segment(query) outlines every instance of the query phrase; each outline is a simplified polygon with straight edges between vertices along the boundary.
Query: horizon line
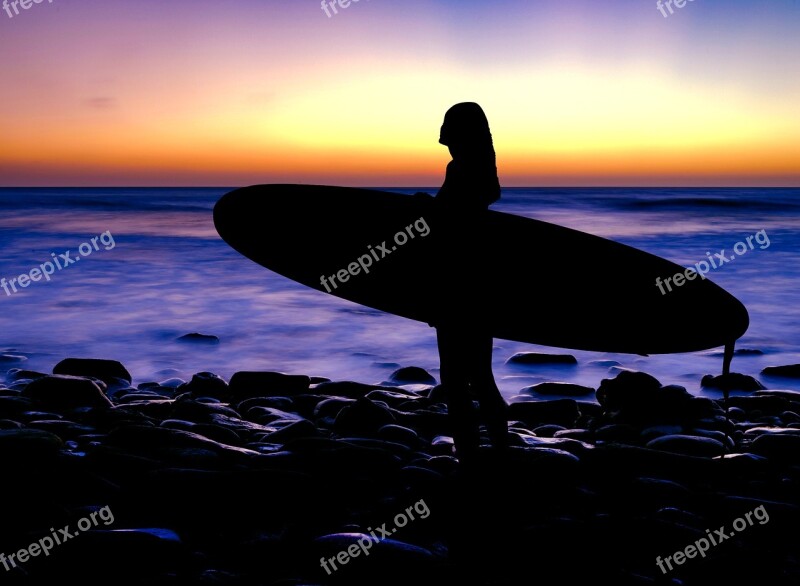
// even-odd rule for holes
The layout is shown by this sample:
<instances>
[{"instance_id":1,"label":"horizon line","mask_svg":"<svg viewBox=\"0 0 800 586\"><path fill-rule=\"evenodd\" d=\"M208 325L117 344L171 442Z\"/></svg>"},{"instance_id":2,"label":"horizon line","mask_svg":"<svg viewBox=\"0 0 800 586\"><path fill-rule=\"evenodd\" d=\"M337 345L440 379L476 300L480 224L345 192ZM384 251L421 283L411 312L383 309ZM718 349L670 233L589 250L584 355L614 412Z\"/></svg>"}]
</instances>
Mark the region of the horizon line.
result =
<instances>
[{"instance_id":1,"label":"horizon line","mask_svg":"<svg viewBox=\"0 0 800 586\"><path fill-rule=\"evenodd\" d=\"M297 183L275 182L273 183L259 183L235 185L72 185L16 185L8 186L0 185L0 189L140 189L237 189L260 185L301 185L327 187L339 187L355 189L439 189L441 185L432 185L428 186L420 185L395 186L377 185L364 186L346 185L330 185L318 183ZM726 184L720 185L646 185L525 185L501 186L501 190L522 189L668 189L680 188L685 189L800 189L800 184L792 185L761 185L757 184L735 185Z\"/></svg>"}]
</instances>

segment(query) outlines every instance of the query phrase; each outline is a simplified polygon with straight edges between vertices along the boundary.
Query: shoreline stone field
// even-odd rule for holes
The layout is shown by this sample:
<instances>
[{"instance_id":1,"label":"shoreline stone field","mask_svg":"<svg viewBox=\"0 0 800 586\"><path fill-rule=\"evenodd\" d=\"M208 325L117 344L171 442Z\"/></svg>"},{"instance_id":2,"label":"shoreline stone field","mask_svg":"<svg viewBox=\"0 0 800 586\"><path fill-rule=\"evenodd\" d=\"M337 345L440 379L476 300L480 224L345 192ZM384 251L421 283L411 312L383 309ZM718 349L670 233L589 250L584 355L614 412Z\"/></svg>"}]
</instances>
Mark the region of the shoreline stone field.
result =
<instances>
[{"instance_id":1,"label":"shoreline stone field","mask_svg":"<svg viewBox=\"0 0 800 586\"><path fill-rule=\"evenodd\" d=\"M473 465L464 468L455 457L443 390L429 373L418 367L401 368L381 385L271 372L237 372L228 380L209 372L132 386L132 376L120 362L68 357L47 373L25 370L10 361L0 391L0 456L4 473L0 553L12 554L104 508L113 512L113 524L92 527L46 553L0 568L2 584L52 584L65 580L77 584L208 585L549 584L799 584L800 573L800 392L766 388L756 379L738 374L703 378L703 386L748 393L718 400L696 396L643 372L623 370L598 383L598 389L563 383L543 383L522 389L509 406L509 450L498 455L486 447ZM656 563L763 505L770 521L734 533L702 557L686 559L665 574ZM395 518L423 500L430 514L395 528ZM358 555L351 552L383 526L397 529ZM350 551L334 572L327 573L320 562ZM514 360L534 365L542 361L522 356ZM797 369L785 366L780 372L791 377Z\"/></svg>"}]
</instances>

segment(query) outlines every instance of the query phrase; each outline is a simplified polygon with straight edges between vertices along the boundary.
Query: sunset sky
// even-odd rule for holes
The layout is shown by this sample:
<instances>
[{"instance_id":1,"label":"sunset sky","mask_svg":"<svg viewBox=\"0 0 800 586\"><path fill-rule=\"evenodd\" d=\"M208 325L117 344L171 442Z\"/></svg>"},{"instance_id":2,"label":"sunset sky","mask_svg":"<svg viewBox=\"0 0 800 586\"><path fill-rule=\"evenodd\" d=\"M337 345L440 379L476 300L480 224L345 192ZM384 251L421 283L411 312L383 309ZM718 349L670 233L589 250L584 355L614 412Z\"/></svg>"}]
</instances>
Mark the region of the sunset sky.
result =
<instances>
[{"instance_id":1,"label":"sunset sky","mask_svg":"<svg viewBox=\"0 0 800 586\"><path fill-rule=\"evenodd\" d=\"M0 10L0 186L235 185L278 182L382 186L426 186L440 184L449 154L437 141L444 111L458 101L478 101L487 112L494 136L502 185L800 185L800 0L694 0L665 19L651 0L361 0L329 18L316 0L46 0L11 18Z\"/></svg>"}]
</instances>

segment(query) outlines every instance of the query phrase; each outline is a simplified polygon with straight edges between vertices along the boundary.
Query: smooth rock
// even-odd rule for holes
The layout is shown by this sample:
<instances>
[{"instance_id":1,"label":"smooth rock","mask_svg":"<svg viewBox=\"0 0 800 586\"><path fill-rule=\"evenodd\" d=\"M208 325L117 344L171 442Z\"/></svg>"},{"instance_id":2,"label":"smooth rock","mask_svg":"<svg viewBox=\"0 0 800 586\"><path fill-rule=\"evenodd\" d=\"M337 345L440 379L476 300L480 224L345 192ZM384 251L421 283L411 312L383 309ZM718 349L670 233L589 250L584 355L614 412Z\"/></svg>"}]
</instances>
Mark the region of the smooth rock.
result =
<instances>
[{"instance_id":1,"label":"smooth rock","mask_svg":"<svg viewBox=\"0 0 800 586\"><path fill-rule=\"evenodd\" d=\"M259 456L258 452L220 443L195 433L176 429L136 425L115 428L108 435L108 443L115 446L124 447L135 453L142 451L146 453L156 453L175 448L183 448L207 450L214 453L237 456Z\"/></svg>"},{"instance_id":2,"label":"smooth rock","mask_svg":"<svg viewBox=\"0 0 800 586\"><path fill-rule=\"evenodd\" d=\"M720 375L714 376L709 374L702 377L701 384L704 388L712 388L727 391L737 390L748 391L764 390L765 388L761 382L751 376L738 373L730 373L726 375Z\"/></svg>"},{"instance_id":3,"label":"smooth rock","mask_svg":"<svg viewBox=\"0 0 800 586\"><path fill-rule=\"evenodd\" d=\"M566 429L564 426L553 424L546 424L544 425L538 426L533 429L534 436L543 437L553 437L556 432L562 431Z\"/></svg>"},{"instance_id":4,"label":"smooth rock","mask_svg":"<svg viewBox=\"0 0 800 586\"><path fill-rule=\"evenodd\" d=\"M155 400L159 400L164 398L163 396L153 392L142 392L140 391L135 393L123 394L114 396L114 402L117 404L121 404L144 401Z\"/></svg>"},{"instance_id":5,"label":"smooth rock","mask_svg":"<svg viewBox=\"0 0 800 586\"><path fill-rule=\"evenodd\" d=\"M646 447L652 449L690 456L705 457L713 457L721 455L725 452L725 448L722 442L712 438L687 435L668 435L656 438L647 443Z\"/></svg>"},{"instance_id":6,"label":"smooth rock","mask_svg":"<svg viewBox=\"0 0 800 586\"><path fill-rule=\"evenodd\" d=\"M759 349L749 348L736 348L733 356L758 356L765 355L763 351ZM708 356L720 357L724 357L724 351L721 350L708 353Z\"/></svg>"},{"instance_id":7,"label":"smooth rock","mask_svg":"<svg viewBox=\"0 0 800 586\"><path fill-rule=\"evenodd\" d=\"M305 418L297 414L272 407L259 407L250 408L247 413L247 420L262 425L268 425L276 421L281 420L297 421Z\"/></svg>"},{"instance_id":8,"label":"smooth rock","mask_svg":"<svg viewBox=\"0 0 800 586\"><path fill-rule=\"evenodd\" d=\"M783 423L778 415L765 415L758 417L753 417L752 420L753 422L764 426L781 427Z\"/></svg>"},{"instance_id":9,"label":"smooth rock","mask_svg":"<svg viewBox=\"0 0 800 586\"><path fill-rule=\"evenodd\" d=\"M331 397L318 402L313 413L314 417L318 419L326 417L334 417L347 405L355 403L355 399L351 399L340 397Z\"/></svg>"},{"instance_id":10,"label":"smooth rock","mask_svg":"<svg viewBox=\"0 0 800 586\"><path fill-rule=\"evenodd\" d=\"M404 367L394 371L389 378L390 381L397 384L417 384L436 385L437 383L436 379L423 368L412 366Z\"/></svg>"},{"instance_id":11,"label":"smooth rock","mask_svg":"<svg viewBox=\"0 0 800 586\"><path fill-rule=\"evenodd\" d=\"M235 410L242 414L245 419L250 419L247 414L251 408L258 407L265 407L274 408L285 411L298 411L294 401L286 397L279 397L259 397L248 399L234 405Z\"/></svg>"},{"instance_id":12,"label":"smooth rock","mask_svg":"<svg viewBox=\"0 0 800 586\"><path fill-rule=\"evenodd\" d=\"M639 407L646 403L654 401L657 392L661 387L661 383L653 376L643 372L623 370L614 379L603 379L596 393L598 401L605 409L612 410L634 407Z\"/></svg>"},{"instance_id":13,"label":"smooth rock","mask_svg":"<svg viewBox=\"0 0 800 586\"><path fill-rule=\"evenodd\" d=\"M6 376L6 381L11 382L15 382L19 380L32 380L46 376L48 374L34 371L16 368L12 368L7 371Z\"/></svg>"},{"instance_id":14,"label":"smooth rock","mask_svg":"<svg viewBox=\"0 0 800 586\"><path fill-rule=\"evenodd\" d=\"M48 410L53 409L57 411L85 407L109 408L113 405L96 383L89 379L80 377L63 375L52 375L33 380L22 393L22 397L28 397L41 407Z\"/></svg>"},{"instance_id":15,"label":"smooth rock","mask_svg":"<svg viewBox=\"0 0 800 586\"><path fill-rule=\"evenodd\" d=\"M692 397L686 404L684 408L684 413L687 419L693 420L711 417L715 416L716 413L723 412L716 402L709 398L705 397Z\"/></svg>"},{"instance_id":16,"label":"smooth rock","mask_svg":"<svg viewBox=\"0 0 800 586\"><path fill-rule=\"evenodd\" d=\"M400 443L409 446L416 446L420 441L419 434L413 429L399 425L393 424L388 424L381 427L378 431L378 437L385 440Z\"/></svg>"},{"instance_id":17,"label":"smooth rock","mask_svg":"<svg viewBox=\"0 0 800 586\"><path fill-rule=\"evenodd\" d=\"M437 385L432 388L428 391L427 396L430 401L434 403L446 403L447 400L445 387L441 385Z\"/></svg>"},{"instance_id":18,"label":"smooth rock","mask_svg":"<svg viewBox=\"0 0 800 586\"><path fill-rule=\"evenodd\" d=\"M593 445L578 440L564 437L557 438L537 437L521 434L517 434L524 442L527 446L531 446L537 448L542 448L562 450L578 456L589 450L595 449Z\"/></svg>"},{"instance_id":19,"label":"smooth rock","mask_svg":"<svg viewBox=\"0 0 800 586\"><path fill-rule=\"evenodd\" d=\"M27 466L41 464L43 460L48 461L56 457L63 446L63 441L56 435L46 431L35 429L6 429L0 431L0 457L5 465L20 464Z\"/></svg>"},{"instance_id":20,"label":"smooth rock","mask_svg":"<svg viewBox=\"0 0 800 586\"><path fill-rule=\"evenodd\" d=\"M683 427L678 425L656 425L654 426L649 426L643 429L640 434L642 439L646 441L646 442L659 437L671 435L680 435L683 431Z\"/></svg>"},{"instance_id":21,"label":"smooth rock","mask_svg":"<svg viewBox=\"0 0 800 586\"><path fill-rule=\"evenodd\" d=\"M291 375L279 372L267 371L238 371L231 377L229 385L231 394L234 400L239 401L250 398L261 397L273 397L278 396L287 397L308 392L310 384L310 377L303 375Z\"/></svg>"},{"instance_id":22,"label":"smooth rock","mask_svg":"<svg viewBox=\"0 0 800 586\"><path fill-rule=\"evenodd\" d=\"M28 398L20 396L0 396L0 417L16 420L19 416L21 414L33 408L33 402Z\"/></svg>"},{"instance_id":23,"label":"smooth rock","mask_svg":"<svg viewBox=\"0 0 800 586\"><path fill-rule=\"evenodd\" d=\"M32 429L37 429L52 433L63 440L73 440L83 435L92 434L96 432L95 428L70 421L61 419L49 419L47 420L36 420L28 422L27 426Z\"/></svg>"},{"instance_id":24,"label":"smooth rock","mask_svg":"<svg viewBox=\"0 0 800 586\"><path fill-rule=\"evenodd\" d=\"M577 404L582 418L592 418L601 416L603 413L603 408L597 403L584 400L578 400Z\"/></svg>"},{"instance_id":25,"label":"smooth rock","mask_svg":"<svg viewBox=\"0 0 800 586\"><path fill-rule=\"evenodd\" d=\"M787 433L785 434L765 434L758 437L751 443L749 451L756 454L780 461L786 461L795 464L800 463L800 435Z\"/></svg>"},{"instance_id":26,"label":"smooth rock","mask_svg":"<svg viewBox=\"0 0 800 586\"><path fill-rule=\"evenodd\" d=\"M684 503L687 500L691 493L685 486L677 482L658 478L639 477L634 479L631 484L631 498L637 502L648 500L655 503L676 502Z\"/></svg>"},{"instance_id":27,"label":"smooth rock","mask_svg":"<svg viewBox=\"0 0 800 586\"><path fill-rule=\"evenodd\" d=\"M525 352L515 354L506 360L506 364L517 365L577 365L578 361L573 355L559 354L552 354L532 352Z\"/></svg>"},{"instance_id":28,"label":"smooth rock","mask_svg":"<svg viewBox=\"0 0 800 586\"><path fill-rule=\"evenodd\" d=\"M217 336L195 332L186 334L176 338L176 341L182 343L196 344L215 345L219 344L220 340Z\"/></svg>"},{"instance_id":29,"label":"smooth rock","mask_svg":"<svg viewBox=\"0 0 800 586\"><path fill-rule=\"evenodd\" d=\"M634 444L638 443L639 437L639 433L638 428L628 424L610 424L599 427L593 431L595 437L598 441L609 442L618 442L628 444Z\"/></svg>"},{"instance_id":30,"label":"smooth rock","mask_svg":"<svg viewBox=\"0 0 800 586\"><path fill-rule=\"evenodd\" d=\"M791 401L795 401L800 403L800 391L788 390L777 390L769 389L767 390L757 391L753 394L757 396L779 396Z\"/></svg>"},{"instance_id":31,"label":"smooth rock","mask_svg":"<svg viewBox=\"0 0 800 586\"><path fill-rule=\"evenodd\" d=\"M586 363L591 366L608 368L621 366L621 363L615 360L593 360Z\"/></svg>"},{"instance_id":32,"label":"smooth rock","mask_svg":"<svg viewBox=\"0 0 800 586\"><path fill-rule=\"evenodd\" d=\"M160 426L165 428L181 430L191 432L220 443L231 445L239 445L242 441L240 436L233 430L219 425L202 423L196 423L188 421L175 419L168 419L161 422Z\"/></svg>"},{"instance_id":33,"label":"smooth rock","mask_svg":"<svg viewBox=\"0 0 800 586\"><path fill-rule=\"evenodd\" d=\"M751 396L737 396L729 397L727 401L728 405L738 407L747 412L748 416L753 417L753 413L757 411L763 414L777 415L786 410L790 404L788 400L783 397L775 395L753 395Z\"/></svg>"},{"instance_id":34,"label":"smooth rock","mask_svg":"<svg viewBox=\"0 0 800 586\"><path fill-rule=\"evenodd\" d=\"M745 411L739 407L729 406L727 413L729 418L733 421L737 421L739 422L746 421L747 415Z\"/></svg>"},{"instance_id":35,"label":"smooth rock","mask_svg":"<svg viewBox=\"0 0 800 586\"><path fill-rule=\"evenodd\" d=\"M171 529L162 528L114 529L121 521L114 518L115 524L107 527L103 518L97 517L99 526L80 534L69 542L55 548L48 557L48 562L37 569L38 583L54 584L70 576L80 576L79 584L86 585L114 584L122 585L162 583L161 576L174 575L190 564L192 552Z\"/></svg>"},{"instance_id":36,"label":"smooth rock","mask_svg":"<svg viewBox=\"0 0 800 586\"><path fill-rule=\"evenodd\" d=\"M210 423L232 430L244 438L254 434L271 433L277 429L277 424L274 428L272 425L264 425L223 414L212 414L209 419ZM275 422L280 421L284 421L283 425L288 425L287 419L281 418L273 420ZM295 417L291 420L300 420L300 416L285 414L289 417Z\"/></svg>"},{"instance_id":37,"label":"smooth rock","mask_svg":"<svg viewBox=\"0 0 800 586\"><path fill-rule=\"evenodd\" d=\"M160 382L158 384L159 387L164 387L172 389L176 389L185 384L187 382L181 378L173 377Z\"/></svg>"},{"instance_id":38,"label":"smooth rock","mask_svg":"<svg viewBox=\"0 0 800 586\"><path fill-rule=\"evenodd\" d=\"M306 419L294 421L272 433L266 435L262 440L271 443L282 444L294 439L306 437L315 437L320 435L315 425Z\"/></svg>"},{"instance_id":39,"label":"smooth rock","mask_svg":"<svg viewBox=\"0 0 800 586\"><path fill-rule=\"evenodd\" d=\"M725 433L721 431L695 427L686 431L686 435L692 435L702 437L707 437L718 441L724 445L729 449L734 449L735 447L733 440Z\"/></svg>"},{"instance_id":40,"label":"smooth rock","mask_svg":"<svg viewBox=\"0 0 800 586\"><path fill-rule=\"evenodd\" d=\"M171 406L170 413L170 417L178 419L184 419L200 423L206 423L210 422L213 415L220 414L238 418L239 414L233 409L227 406L220 404L210 404L195 400L188 395L183 395L172 401L164 401L163 404Z\"/></svg>"},{"instance_id":41,"label":"smooth rock","mask_svg":"<svg viewBox=\"0 0 800 586\"><path fill-rule=\"evenodd\" d=\"M125 367L120 362L113 360L93 359L71 358L67 358L58 363L53 369L54 374L68 375L100 379L110 386L114 386L118 384L118 379L122 379L129 384L132 382L132 377Z\"/></svg>"},{"instance_id":42,"label":"smooth rock","mask_svg":"<svg viewBox=\"0 0 800 586\"><path fill-rule=\"evenodd\" d=\"M580 414L575 399L557 399L555 400L513 403L509 406L508 415L510 420L518 419L529 425L551 423L568 427L573 427Z\"/></svg>"},{"instance_id":43,"label":"smooth rock","mask_svg":"<svg viewBox=\"0 0 800 586\"><path fill-rule=\"evenodd\" d=\"M370 433L375 433L384 425L395 423L396 419L389 409L365 398L362 398L353 403L344 406L336 416L334 428L337 432Z\"/></svg>"},{"instance_id":44,"label":"smooth rock","mask_svg":"<svg viewBox=\"0 0 800 586\"><path fill-rule=\"evenodd\" d=\"M800 364L794 364L792 365L787 365L767 367L762 370L761 375L786 378L800 378Z\"/></svg>"},{"instance_id":45,"label":"smooth rock","mask_svg":"<svg viewBox=\"0 0 800 586\"><path fill-rule=\"evenodd\" d=\"M314 387L313 391L318 394L330 396L334 396L357 399L365 397L370 391L381 388L379 385L372 385L351 381L336 381L334 382L327 382L318 384Z\"/></svg>"},{"instance_id":46,"label":"smooth rock","mask_svg":"<svg viewBox=\"0 0 800 586\"><path fill-rule=\"evenodd\" d=\"M549 396L554 395L575 397L589 395L595 393L595 389L589 387L576 384L559 382L544 382L520 389L520 393L527 393L535 395Z\"/></svg>"},{"instance_id":47,"label":"smooth rock","mask_svg":"<svg viewBox=\"0 0 800 586\"><path fill-rule=\"evenodd\" d=\"M210 372L201 372L193 375L190 381L180 386L177 390L182 393L190 393L194 397L210 397L220 399L228 398L229 394L228 384L219 376Z\"/></svg>"},{"instance_id":48,"label":"smooth rock","mask_svg":"<svg viewBox=\"0 0 800 586\"><path fill-rule=\"evenodd\" d=\"M783 411L780 415L781 420L787 423L796 423L800 422L800 414L793 411Z\"/></svg>"},{"instance_id":49,"label":"smooth rock","mask_svg":"<svg viewBox=\"0 0 800 586\"><path fill-rule=\"evenodd\" d=\"M800 430L792 428L770 427L754 427L746 430L744 433L746 437L750 436L754 437L767 434L778 435L800 435Z\"/></svg>"},{"instance_id":50,"label":"smooth rock","mask_svg":"<svg viewBox=\"0 0 800 586\"><path fill-rule=\"evenodd\" d=\"M553 438L565 438L578 440L585 443L590 443L595 441L595 436L590 430L582 429L564 429L554 433Z\"/></svg>"},{"instance_id":51,"label":"smooth rock","mask_svg":"<svg viewBox=\"0 0 800 586\"><path fill-rule=\"evenodd\" d=\"M375 401L381 401L390 405L394 408L402 408L399 406L412 404L416 401L418 402L422 397L415 393L407 391L404 389L397 388L396 390L390 391L382 389L370 391L366 396L367 399Z\"/></svg>"},{"instance_id":52,"label":"smooth rock","mask_svg":"<svg viewBox=\"0 0 800 586\"><path fill-rule=\"evenodd\" d=\"M755 474L760 474L768 469L769 460L765 457L749 453L731 453L713 458L720 461L723 469L734 475L744 475L751 476Z\"/></svg>"},{"instance_id":53,"label":"smooth rock","mask_svg":"<svg viewBox=\"0 0 800 586\"><path fill-rule=\"evenodd\" d=\"M337 570L331 569L335 584L346 584L350 586L359 586L378 583L376 576L381 575L392 584L442 584L446 582L441 570L437 565L437 558L427 549L399 541L393 538L386 538L376 541L367 533L341 533L322 536L315 540L313 554L319 579L328 584L326 571L320 566L319 558L333 558L343 552L352 552L352 558L349 554L347 566L335 561ZM423 523L426 521L417 519L412 523ZM359 545L359 542L366 544L363 550ZM371 544L366 550L367 543Z\"/></svg>"},{"instance_id":54,"label":"smooth rock","mask_svg":"<svg viewBox=\"0 0 800 586\"><path fill-rule=\"evenodd\" d=\"M621 478L624 487L625 478L634 470L641 476L653 476L679 481L688 480L693 483L708 481L718 482L718 461L707 457L696 457L668 451L614 443L610 443L589 452L584 457L597 473L609 478ZM706 438L698 438L702 441L714 442ZM662 437L652 441L663 441ZM721 451L714 455L720 455Z\"/></svg>"}]
</instances>

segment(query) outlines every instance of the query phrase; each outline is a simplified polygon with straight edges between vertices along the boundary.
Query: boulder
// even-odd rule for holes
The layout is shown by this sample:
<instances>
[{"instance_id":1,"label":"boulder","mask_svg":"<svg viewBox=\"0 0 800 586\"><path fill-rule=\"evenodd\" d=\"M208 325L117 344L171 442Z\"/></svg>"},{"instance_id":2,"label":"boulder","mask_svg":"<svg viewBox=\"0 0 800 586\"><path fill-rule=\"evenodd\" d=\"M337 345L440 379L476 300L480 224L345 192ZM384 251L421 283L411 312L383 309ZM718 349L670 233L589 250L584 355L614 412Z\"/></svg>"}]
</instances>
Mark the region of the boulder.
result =
<instances>
[{"instance_id":1,"label":"boulder","mask_svg":"<svg viewBox=\"0 0 800 586\"><path fill-rule=\"evenodd\" d=\"M129 384L132 382L132 377L125 367L119 362L114 360L71 358L67 358L58 363L53 370L54 374L66 375L95 378L101 380L109 385L114 385L118 384L118 379L125 381Z\"/></svg>"},{"instance_id":2,"label":"boulder","mask_svg":"<svg viewBox=\"0 0 800 586\"><path fill-rule=\"evenodd\" d=\"M36 404L44 409L57 411L88 407L108 408L113 406L111 402L93 380L76 376L58 375L52 375L33 380L22 393L23 397L29 398Z\"/></svg>"}]
</instances>

